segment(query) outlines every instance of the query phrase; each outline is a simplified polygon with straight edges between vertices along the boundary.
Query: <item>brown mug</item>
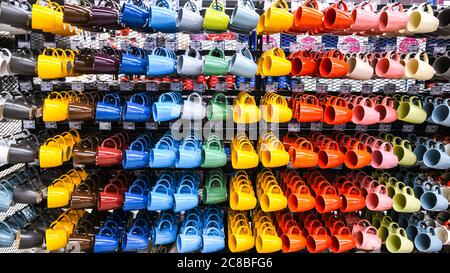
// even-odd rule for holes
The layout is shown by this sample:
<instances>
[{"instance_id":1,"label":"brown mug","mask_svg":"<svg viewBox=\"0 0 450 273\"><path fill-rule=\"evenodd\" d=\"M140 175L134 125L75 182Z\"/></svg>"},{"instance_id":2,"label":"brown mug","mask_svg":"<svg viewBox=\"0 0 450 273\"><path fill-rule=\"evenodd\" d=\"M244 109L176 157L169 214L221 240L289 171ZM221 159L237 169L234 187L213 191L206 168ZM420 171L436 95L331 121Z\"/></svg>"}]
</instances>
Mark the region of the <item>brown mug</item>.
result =
<instances>
[{"instance_id":1,"label":"brown mug","mask_svg":"<svg viewBox=\"0 0 450 273\"><path fill-rule=\"evenodd\" d=\"M95 192L92 192L92 185L95 186L95 181L89 179L77 185L77 186L72 194L71 203L71 208L75 209L79 209L92 208L96 206L96 200L97 200ZM89 183L90 180L93 183Z\"/></svg>"},{"instance_id":2,"label":"brown mug","mask_svg":"<svg viewBox=\"0 0 450 273\"><path fill-rule=\"evenodd\" d=\"M93 249L94 237L95 235L90 232L89 233L89 228L88 228L84 225L79 225L75 230L73 234L71 234L69 239L69 243L75 243L79 244L80 250L80 251L87 252L85 251L90 251Z\"/></svg>"},{"instance_id":3,"label":"brown mug","mask_svg":"<svg viewBox=\"0 0 450 273\"><path fill-rule=\"evenodd\" d=\"M96 156L97 152L95 147L97 147L98 143L94 143L95 139L91 138L85 138L80 141L74 148L73 153L73 163L76 165L95 164L96 162Z\"/></svg>"},{"instance_id":4,"label":"brown mug","mask_svg":"<svg viewBox=\"0 0 450 273\"><path fill-rule=\"evenodd\" d=\"M68 112L68 120L71 121L77 121L90 120L94 118L95 109L95 105L91 103L88 99L84 100L80 99L79 101L73 101L69 103Z\"/></svg>"},{"instance_id":5,"label":"brown mug","mask_svg":"<svg viewBox=\"0 0 450 273\"><path fill-rule=\"evenodd\" d=\"M92 51L88 52L80 52L82 53L76 55L74 61L74 73L81 74L93 74L94 72L94 53L95 52Z\"/></svg>"},{"instance_id":6,"label":"brown mug","mask_svg":"<svg viewBox=\"0 0 450 273\"><path fill-rule=\"evenodd\" d=\"M88 1L86 1L82 0L80 4L82 5L69 4L65 4L64 7L63 18L63 22L66 23L70 24L74 26L89 26L91 23L91 10L92 4Z\"/></svg>"}]
</instances>

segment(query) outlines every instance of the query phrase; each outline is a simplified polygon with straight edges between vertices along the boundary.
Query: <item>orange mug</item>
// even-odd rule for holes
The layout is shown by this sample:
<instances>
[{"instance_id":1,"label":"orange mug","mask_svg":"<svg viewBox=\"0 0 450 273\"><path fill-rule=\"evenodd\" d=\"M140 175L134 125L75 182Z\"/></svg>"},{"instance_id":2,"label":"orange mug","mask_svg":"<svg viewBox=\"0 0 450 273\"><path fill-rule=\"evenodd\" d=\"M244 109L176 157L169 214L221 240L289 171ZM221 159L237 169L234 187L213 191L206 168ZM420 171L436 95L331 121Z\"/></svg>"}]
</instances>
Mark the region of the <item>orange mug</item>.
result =
<instances>
[{"instance_id":1,"label":"orange mug","mask_svg":"<svg viewBox=\"0 0 450 273\"><path fill-rule=\"evenodd\" d=\"M345 60L344 56L342 52L338 50L333 50L328 53L326 57L322 58L322 59L319 65L319 73L321 77L326 78L340 78L346 76L349 70L349 65Z\"/></svg>"},{"instance_id":2,"label":"orange mug","mask_svg":"<svg viewBox=\"0 0 450 273\"><path fill-rule=\"evenodd\" d=\"M315 200L313 196L311 194L308 187L305 185L300 185L297 189L297 191L291 194L288 199L288 206L291 212L301 212L308 211L314 209L315 205Z\"/></svg>"},{"instance_id":3,"label":"orange mug","mask_svg":"<svg viewBox=\"0 0 450 273\"><path fill-rule=\"evenodd\" d=\"M316 205L315 205L317 212L322 213L324 213L334 211L340 209L342 205L342 201L341 199L337 194L337 193L336 189L332 186L325 186L322 190L320 194L316 197L315 201Z\"/></svg>"},{"instance_id":4,"label":"orange mug","mask_svg":"<svg viewBox=\"0 0 450 273\"><path fill-rule=\"evenodd\" d=\"M297 142L291 145L288 151L290 156L290 160L293 168L308 168L315 167L318 162L318 155L314 152L314 148L311 142L306 140L301 141L297 143Z\"/></svg>"},{"instance_id":5,"label":"orange mug","mask_svg":"<svg viewBox=\"0 0 450 273\"><path fill-rule=\"evenodd\" d=\"M323 25L326 30L333 31L345 30L351 27L353 20L347 6L344 1L338 1L323 11L324 14Z\"/></svg>"},{"instance_id":6,"label":"orange mug","mask_svg":"<svg viewBox=\"0 0 450 273\"><path fill-rule=\"evenodd\" d=\"M322 26L323 22L323 13L319 11L319 7L316 0L308 0L294 12L294 16L293 29L300 31L307 31L314 28L318 28Z\"/></svg>"},{"instance_id":7,"label":"orange mug","mask_svg":"<svg viewBox=\"0 0 450 273\"><path fill-rule=\"evenodd\" d=\"M340 150L338 145L337 142L331 140L327 140L329 141L321 148L320 149L318 153L318 163L319 167L323 169L332 168L338 167L344 163L344 155Z\"/></svg>"}]
</instances>

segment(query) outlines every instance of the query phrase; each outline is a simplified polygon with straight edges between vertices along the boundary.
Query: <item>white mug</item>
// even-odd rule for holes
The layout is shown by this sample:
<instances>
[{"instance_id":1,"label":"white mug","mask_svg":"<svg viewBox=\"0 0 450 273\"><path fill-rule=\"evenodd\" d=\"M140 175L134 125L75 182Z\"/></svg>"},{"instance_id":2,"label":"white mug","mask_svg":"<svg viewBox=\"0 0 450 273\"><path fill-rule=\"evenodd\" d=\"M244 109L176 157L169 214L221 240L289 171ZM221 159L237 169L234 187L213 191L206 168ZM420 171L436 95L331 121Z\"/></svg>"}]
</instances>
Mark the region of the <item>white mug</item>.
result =
<instances>
[{"instance_id":1,"label":"white mug","mask_svg":"<svg viewBox=\"0 0 450 273\"><path fill-rule=\"evenodd\" d=\"M205 117L206 111L206 104L202 99L201 95L195 92L190 94L184 102L181 118L181 119L188 120L201 120Z\"/></svg>"},{"instance_id":2,"label":"white mug","mask_svg":"<svg viewBox=\"0 0 450 273\"><path fill-rule=\"evenodd\" d=\"M374 74L374 70L373 68L368 61L366 55L361 58L361 54L356 54L347 60L347 64L349 65L349 71L347 75L347 77L354 79L361 80L366 80L370 79L373 75Z\"/></svg>"}]
</instances>

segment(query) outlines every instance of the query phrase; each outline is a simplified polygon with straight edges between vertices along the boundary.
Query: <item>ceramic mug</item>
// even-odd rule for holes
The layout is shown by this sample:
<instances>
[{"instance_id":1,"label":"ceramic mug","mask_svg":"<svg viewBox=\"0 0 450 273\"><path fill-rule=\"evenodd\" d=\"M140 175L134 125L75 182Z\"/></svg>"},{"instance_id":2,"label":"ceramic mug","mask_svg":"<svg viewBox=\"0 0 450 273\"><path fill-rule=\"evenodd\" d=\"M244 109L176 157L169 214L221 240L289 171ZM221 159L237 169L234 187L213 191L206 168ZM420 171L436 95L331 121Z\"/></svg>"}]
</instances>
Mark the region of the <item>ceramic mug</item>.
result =
<instances>
[{"instance_id":1,"label":"ceramic mug","mask_svg":"<svg viewBox=\"0 0 450 273\"><path fill-rule=\"evenodd\" d=\"M329 7L325 9L324 13L324 17L323 24L324 28L328 30L345 30L351 27L353 21L350 13L349 13L347 5L342 1L338 1Z\"/></svg>"},{"instance_id":2,"label":"ceramic mug","mask_svg":"<svg viewBox=\"0 0 450 273\"><path fill-rule=\"evenodd\" d=\"M405 73L405 69L403 65L400 63L400 57L398 53L396 52L387 52L384 57L380 58L377 63L375 67L375 71L377 76L383 78L395 79L399 79L403 77Z\"/></svg>"},{"instance_id":3,"label":"ceramic mug","mask_svg":"<svg viewBox=\"0 0 450 273\"><path fill-rule=\"evenodd\" d=\"M213 1L207 10L206 9L205 15L203 21L203 27L205 30L218 31L225 31L227 30L230 18L229 17L225 12L225 8L221 2L217 1Z\"/></svg>"},{"instance_id":4,"label":"ceramic mug","mask_svg":"<svg viewBox=\"0 0 450 273\"><path fill-rule=\"evenodd\" d=\"M347 77L354 79L361 80L366 80L371 79L374 73L374 70L368 61L366 56L363 56L363 59L358 53L357 55L352 57L347 60L348 68L349 66Z\"/></svg>"},{"instance_id":5,"label":"ceramic mug","mask_svg":"<svg viewBox=\"0 0 450 273\"><path fill-rule=\"evenodd\" d=\"M419 80L429 80L434 77L435 72L434 68L429 64L429 61L428 56L426 52L420 52L420 51L415 54L415 57L411 59L405 60L405 76L409 78L413 78Z\"/></svg>"},{"instance_id":6,"label":"ceramic mug","mask_svg":"<svg viewBox=\"0 0 450 273\"><path fill-rule=\"evenodd\" d=\"M412 188L407 186L404 186L399 193L396 193L393 198L393 209L398 212L408 212L410 213L419 211L421 207L421 204L419 200L415 197L414 192Z\"/></svg>"},{"instance_id":7,"label":"ceramic mug","mask_svg":"<svg viewBox=\"0 0 450 273\"><path fill-rule=\"evenodd\" d=\"M424 165L430 168L444 170L450 168L450 157L446 152L443 143L438 142L434 145L429 145L429 149L424 153L423 157L423 161Z\"/></svg>"},{"instance_id":8,"label":"ceramic mug","mask_svg":"<svg viewBox=\"0 0 450 273\"><path fill-rule=\"evenodd\" d=\"M448 98L444 100L442 104L435 106L431 116L431 119L434 123L442 125L448 127L450 127L450 110L449 101L450 101Z\"/></svg>"},{"instance_id":9,"label":"ceramic mug","mask_svg":"<svg viewBox=\"0 0 450 273\"><path fill-rule=\"evenodd\" d=\"M203 62L200 53L197 49L193 48L190 48L186 50L184 55L182 55L178 56L177 65L177 73L180 75L198 75L202 73L203 66Z\"/></svg>"},{"instance_id":10,"label":"ceramic mug","mask_svg":"<svg viewBox=\"0 0 450 273\"><path fill-rule=\"evenodd\" d=\"M255 75L257 70L257 66L255 62L253 61L253 57L250 51L246 46L238 51L234 54L229 62L229 72L234 75L243 77L248 78L253 78Z\"/></svg>"},{"instance_id":11,"label":"ceramic mug","mask_svg":"<svg viewBox=\"0 0 450 273\"><path fill-rule=\"evenodd\" d=\"M407 101L405 100L401 100L397 109L398 114L398 118L399 120L415 124L419 124L423 123L426 119L427 115L426 111L422 108L422 104L420 100L415 96L411 96Z\"/></svg>"},{"instance_id":12,"label":"ceramic mug","mask_svg":"<svg viewBox=\"0 0 450 273\"><path fill-rule=\"evenodd\" d=\"M198 33L202 31L203 25L203 18L200 14L200 12L197 8L196 4L191 1L187 1L183 7L178 10L178 15L176 21L176 27L181 31L189 33Z\"/></svg>"},{"instance_id":13,"label":"ceramic mug","mask_svg":"<svg viewBox=\"0 0 450 273\"><path fill-rule=\"evenodd\" d=\"M433 32L437 30L439 26L439 19L435 17L432 9L431 5L425 3L421 3L416 10L415 10L409 15L409 19L406 27L409 32L414 33L428 33Z\"/></svg>"},{"instance_id":14,"label":"ceramic mug","mask_svg":"<svg viewBox=\"0 0 450 273\"><path fill-rule=\"evenodd\" d=\"M203 73L206 75L226 75L228 71L229 63L225 60L225 56L223 50L220 50L222 49L215 47L217 48L212 49L204 59Z\"/></svg>"},{"instance_id":15,"label":"ceramic mug","mask_svg":"<svg viewBox=\"0 0 450 273\"><path fill-rule=\"evenodd\" d=\"M182 113L180 118L186 120L203 120L206 114L206 103L204 103L202 98L200 94L195 92L190 94L184 102Z\"/></svg>"},{"instance_id":16,"label":"ceramic mug","mask_svg":"<svg viewBox=\"0 0 450 273\"><path fill-rule=\"evenodd\" d=\"M399 3L388 5L382 8L379 18L378 26L380 31L385 32L392 32L406 28L408 21L408 17L403 10L403 6Z\"/></svg>"},{"instance_id":17,"label":"ceramic mug","mask_svg":"<svg viewBox=\"0 0 450 273\"><path fill-rule=\"evenodd\" d=\"M244 34L248 34L249 33L256 28L259 20L259 14L255 12L255 8L252 0L245 0L240 2L234 7L230 20L229 28L232 31Z\"/></svg>"}]
</instances>

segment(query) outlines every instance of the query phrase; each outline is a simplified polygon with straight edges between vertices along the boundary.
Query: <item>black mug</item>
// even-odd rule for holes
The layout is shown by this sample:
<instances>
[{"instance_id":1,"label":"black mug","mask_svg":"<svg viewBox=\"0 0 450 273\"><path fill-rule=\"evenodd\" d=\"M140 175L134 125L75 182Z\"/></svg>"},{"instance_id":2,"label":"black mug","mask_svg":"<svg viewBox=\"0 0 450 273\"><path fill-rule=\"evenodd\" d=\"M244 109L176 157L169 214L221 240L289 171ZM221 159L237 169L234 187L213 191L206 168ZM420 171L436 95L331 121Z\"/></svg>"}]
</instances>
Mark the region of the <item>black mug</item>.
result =
<instances>
[{"instance_id":1,"label":"black mug","mask_svg":"<svg viewBox=\"0 0 450 273\"><path fill-rule=\"evenodd\" d=\"M15 27L27 29L31 29L31 7L29 3L25 1L7 0L9 1L2 1L0 5L1 12L0 13L0 23L7 24Z\"/></svg>"},{"instance_id":2,"label":"black mug","mask_svg":"<svg viewBox=\"0 0 450 273\"><path fill-rule=\"evenodd\" d=\"M1 109L2 112L0 116L7 119L27 120L31 120L35 117L36 107L27 103L26 101L20 100L16 100L6 99L4 102L3 106Z\"/></svg>"},{"instance_id":3,"label":"black mug","mask_svg":"<svg viewBox=\"0 0 450 273\"><path fill-rule=\"evenodd\" d=\"M448 51L443 55L435 59L435 60L432 65L436 72L434 77L437 79L446 80L450 79L450 51Z\"/></svg>"},{"instance_id":4,"label":"black mug","mask_svg":"<svg viewBox=\"0 0 450 273\"><path fill-rule=\"evenodd\" d=\"M22 75L35 75L36 73L36 68L37 60L31 51L28 49L23 48L18 51L13 53L10 60L9 67L10 71L15 74Z\"/></svg>"},{"instance_id":5,"label":"black mug","mask_svg":"<svg viewBox=\"0 0 450 273\"><path fill-rule=\"evenodd\" d=\"M31 135L23 139L17 141L17 143L11 143L8 152L8 163L11 164L26 163L30 163L35 161L37 157L38 143L34 136Z\"/></svg>"}]
</instances>

